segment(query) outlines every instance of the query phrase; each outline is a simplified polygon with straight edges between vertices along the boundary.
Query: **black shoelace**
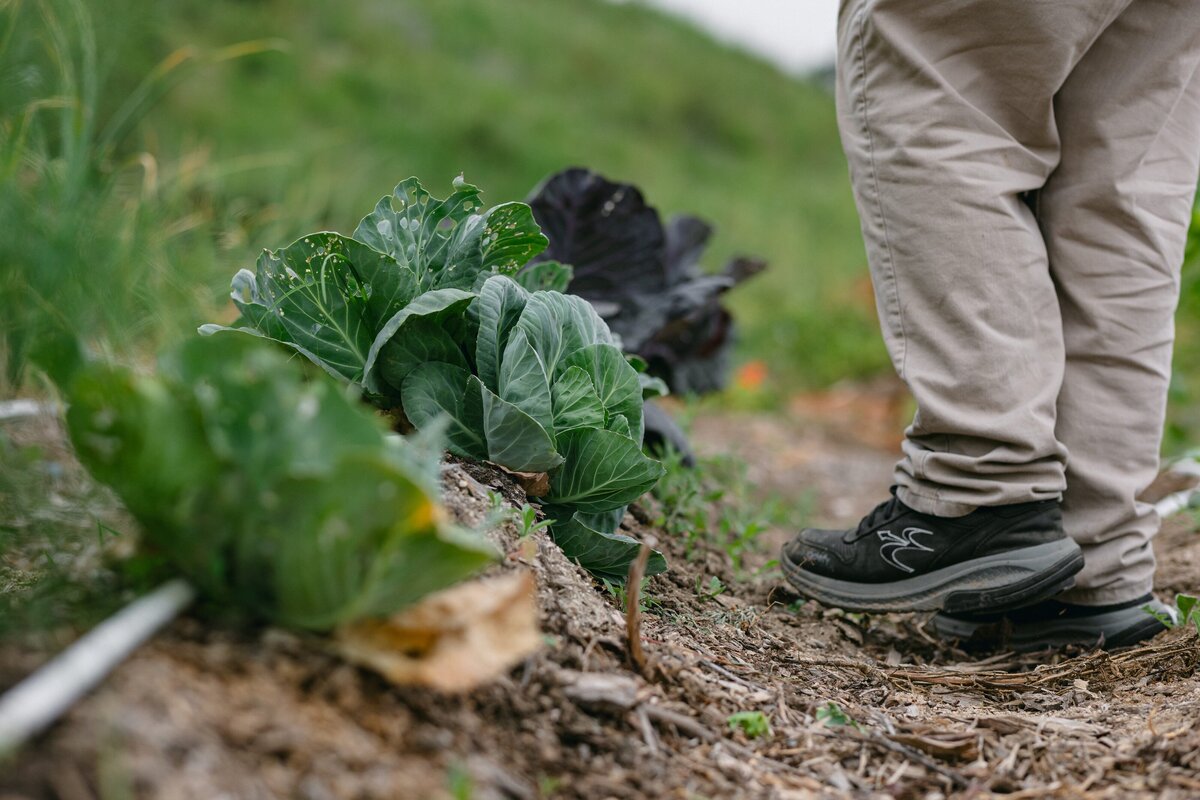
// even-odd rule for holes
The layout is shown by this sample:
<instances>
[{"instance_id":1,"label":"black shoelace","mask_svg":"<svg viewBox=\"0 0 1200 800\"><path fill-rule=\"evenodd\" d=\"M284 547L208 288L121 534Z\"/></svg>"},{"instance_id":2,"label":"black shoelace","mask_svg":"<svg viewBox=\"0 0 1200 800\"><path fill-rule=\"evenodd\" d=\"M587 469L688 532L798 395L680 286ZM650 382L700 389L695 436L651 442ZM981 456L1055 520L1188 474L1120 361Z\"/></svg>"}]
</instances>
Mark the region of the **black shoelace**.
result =
<instances>
[{"instance_id":1,"label":"black shoelace","mask_svg":"<svg viewBox=\"0 0 1200 800\"><path fill-rule=\"evenodd\" d=\"M861 520L850 540L855 541L866 535L885 520L896 515L899 509L900 500L893 495L887 500L879 504Z\"/></svg>"}]
</instances>

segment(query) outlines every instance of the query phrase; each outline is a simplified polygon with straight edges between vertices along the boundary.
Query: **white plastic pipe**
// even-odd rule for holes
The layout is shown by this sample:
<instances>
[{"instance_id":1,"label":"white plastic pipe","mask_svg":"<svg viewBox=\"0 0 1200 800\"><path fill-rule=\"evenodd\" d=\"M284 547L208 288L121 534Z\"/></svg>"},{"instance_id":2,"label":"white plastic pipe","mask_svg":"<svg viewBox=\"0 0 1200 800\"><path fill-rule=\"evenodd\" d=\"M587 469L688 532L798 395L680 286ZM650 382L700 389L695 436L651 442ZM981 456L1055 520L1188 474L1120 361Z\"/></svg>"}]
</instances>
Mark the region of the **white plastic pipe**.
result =
<instances>
[{"instance_id":1,"label":"white plastic pipe","mask_svg":"<svg viewBox=\"0 0 1200 800\"><path fill-rule=\"evenodd\" d=\"M51 408L51 406L28 399L17 399L8 401L0 401L0 421L31 416L36 416Z\"/></svg>"},{"instance_id":2,"label":"white plastic pipe","mask_svg":"<svg viewBox=\"0 0 1200 800\"><path fill-rule=\"evenodd\" d=\"M7 754L47 727L102 680L134 650L180 613L195 597L195 590L182 579L175 579L133 602L86 634L25 680L0 697L0 755Z\"/></svg>"},{"instance_id":3,"label":"white plastic pipe","mask_svg":"<svg viewBox=\"0 0 1200 800\"><path fill-rule=\"evenodd\" d=\"M1155 509L1160 519L1165 519L1190 507L1197 492L1196 488L1173 493L1163 498L1155 504Z\"/></svg>"}]
</instances>

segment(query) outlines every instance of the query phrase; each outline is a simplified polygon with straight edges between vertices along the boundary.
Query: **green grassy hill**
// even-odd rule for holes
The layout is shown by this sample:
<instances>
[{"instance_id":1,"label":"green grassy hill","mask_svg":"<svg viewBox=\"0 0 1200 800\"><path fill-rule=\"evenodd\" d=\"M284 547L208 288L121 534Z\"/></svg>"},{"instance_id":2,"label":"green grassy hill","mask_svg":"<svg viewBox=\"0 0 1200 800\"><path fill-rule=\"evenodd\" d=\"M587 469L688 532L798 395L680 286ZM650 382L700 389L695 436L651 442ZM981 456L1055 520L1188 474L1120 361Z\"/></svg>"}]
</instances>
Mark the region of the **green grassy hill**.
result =
<instances>
[{"instance_id":1,"label":"green grassy hill","mask_svg":"<svg viewBox=\"0 0 1200 800\"><path fill-rule=\"evenodd\" d=\"M351 0L342 3L211 0L125 4L127 48L114 41L120 20L108 19L114 84L128 86L172 50L192 46L208 51L249 40L270 39L274 49L200 68L171 90L138 129L126 149L194 155L194 201L219 244L212 292L222 298L228 276L264 246L276 247L316 226L347 231L398 180L413 173L440 190L461 171L494 202L523 197L541 177L564 166L581 164L639 184L661 212L697 212L719 225L710 260L714 267L735 250L764 255L772 271L739 291L733 303L743 326L743 357L762 357L787 384L818 384L887 367L870 306L860 299L865 263L830 95L740 52L720 45L685 24L638 5L585 0L511 0L484 3L467 0Z\"/></svg>"}]
</instances>

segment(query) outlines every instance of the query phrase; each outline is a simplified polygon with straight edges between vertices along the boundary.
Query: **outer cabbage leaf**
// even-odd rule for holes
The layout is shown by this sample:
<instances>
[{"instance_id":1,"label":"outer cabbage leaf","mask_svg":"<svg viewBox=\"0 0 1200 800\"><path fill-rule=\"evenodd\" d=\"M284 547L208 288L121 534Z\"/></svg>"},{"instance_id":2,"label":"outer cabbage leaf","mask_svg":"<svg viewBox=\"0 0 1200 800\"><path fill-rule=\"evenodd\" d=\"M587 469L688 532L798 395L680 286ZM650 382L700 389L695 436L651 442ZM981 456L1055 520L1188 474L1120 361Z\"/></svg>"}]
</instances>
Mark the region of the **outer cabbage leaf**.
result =
<instances>
[{"instance_id":1,"label":"outer cabbage leaf","mask_svg":"<svg viewBox=\"0 0 1200 800\"><path fill-rule=\"evenodd\" d=\"M445 432L448 448L458 455L483 460L488 459L489 453L484 426L484 417L481 393L467 370L452 364L433 362L418 366L407 376L402 387L402 400L407 418L422 432L439 425L439 419L445 419Z\"/></svg>"},{"instance_id":2,"label":"outer cabbage leaf","mask_svg":"<svg viewBox=\"0 0 1200 800\"><path fill-rule=\"evenodd\" d=\"M64 389L69 402L65 419L77 456L97 480L116 488L130 511L146 525L146 536L154 539L160 531L174 530L189 519L195 507L199 488L211 486L219 478L221 463L211 452L199 410L155 379L136 375L129 369L101 364L86 364ZM171 549L175 542L163 535L161 544Z\"/></svg>"},{"instance_id":3,"label":"outer cabbage leaf","mask_svg":"<svg viewBox=\"0 0 1200 800\"><path fill-rule=\"evenodd\" d=\"M479 376L485 385L494 391L498 390L501 365L501 356L507 346L510 334L524 310L530 294L515 282L501 276L495 276L488 279L480 288L479 299L471 308L478 322L478 335L476 349L476 365Z\"/></svg>"},{"instance_id":4,"label":"outer cabbage leaf","mask_svg":"<svg viewBox=\"0 0 1200 800\"><path fill-rule=\"evenodd\" d=\"M562 293L566 293L573 277L573 271L572 266L555 261L547 260L528 264L513 277L516 282L529 291L554 291Z\"/></svg>"},{"instance_id":5,"label":"outer cabbage leaf","mask_svg":"<svg viewBox=\"0 0 1200 800\"><path fill-rule=\"evenodd\" d=\"M551 535L567 557L598 577L617 583L625 583L630 567L642 544L629 536L615 532L618 525L612 523L612 514L591 515L573 511L563 507L549 506L544 510L549 518L555 519L555 524L551 526ZM651 550L645 575L654 575L667 571L667 564L662 552ZM622 507L616 510L617 524L626 510Z\"/></svg>"},{"instance_id":6,"label":"outer cabbage leaf","mask_svg":"<svg viewBox=\"0 0 1200 800\"><path fill-rule=\"evenodd\" d=\"M669 395L669 389L664 381L660 378L648 375L639 371L638 376L639 383L641 387L643 400L648 400Z\"/></svg>"},{"instance_id":7,"label":"outer cabbage leaf","mask_svg":"<svg viewBox=\"0 0 1200 800\"><path fill-rule=\"evenodd\" d=\"M242 565L244 569L264 570L273 577L277 607L276 617L285 624L312 629L327 629L345 620L386 615L481 568L491 557L490 549L480 539L437 530L437 508L421 486L389 459L378 454L352 456L338 462L333 472L319 478L288 481L277 488L281 508L267 519L263 537L277 546L271 558Z\"/></svg>"},{"instance_id":8,"label":"outer cabbage leaf","mask_svg":"<svg viewBox=\"0 0 1200 800\"><path fill-rule=\"evenodd\" d=\"M203 334L232 329L276 340L296 350L334 376L352 382L360 382L376 323L384 314L407 303L416 291L415 278L386 256L335 233L316 233L307 236L278 251L263 251L254 273L242 269L234 278L232 296L243 317L230 328L207 324L200 329Z\"/></svg>"},{"instance_id":9,"label":"outer cabbage leaf","mask_svg":"<svg viewBox=\"0 0 1200 800\"><path fill-rule=\"evenodd\" d=\"M549 432L532 417L515 405L502 399L472 376L468 384L468 391L474 391L475 386L482 396L484 428L488 445L488 459L516 471L535 472L549 471L563 463L563 457L556 449L554 440Z\"/></svg>"},{"instance_id":10,"label":"outer cabbage leaf","mask_svg":"<svg viewBox=\"0 0 1200 800\"><path fill-rule=\"evenodd\" d=\"M83 365L64 390L69 400L68 427L80 458L98 479L112 486L144 528L144 541L211 597L284 624L323 629L367 615L391 613L422 594L466 577L495 554L481 539L444 528L427 488L437 477L412 473L416 459L401 458L374 418L323 379L311 380L282 354L244 337L224 337L191 341L177 354L164 357L158 376L141 378L124 369L96 363Z\"/></svg>"},{"instance_id":11,"label":"outer cabbage leaf","mask_svg":"<svg viewBox=\"0 0 1200 800\"><path fill-rule=\"evenodd\" d=\"M542 499L551 504L569 506L586 513L609 511L634 501L652 487L665 471L661 464L645 456L637 442L616 432L599 429L579 429L564 433L559 439L558 448L564 460L562 466L550 473L550 492Z\"/></svg>"},{"instance_id":12,"label":"outer cabbage leaf","mask_svg":"<svg viewBox=\"0 0 1200 800\"><path fill-rule=\"evenodd\" d=\"M379 447L379 424L340 396L339 386L328 381L312 381L299 385L280 378L277 353L267 347L249 347L224 336L208 347L192 344L160 359L160 375L190 392L189 401L199 410L209 446L216 457L238 464L249 482L256 487L266 486L283 475L319 475L329 469L331 459L350 452ZM222 354L228 359L221 369L213 369L213 359ZM266 409L263 413L236 414L230 409Z\"/></svg>"},{"instance_id":13,"label":"outer cabbage leaf","mask_svg":"<svg viewBox=\"0 0 1200 800\"><path fill-rule=\"evenodd\" d=\"M460 345L450 334L455 320L461 318L475 297L473 293L451 288L425 292L393 315L379 331L369 349L364 365L365 385L369 391L382 395L393 394L398 391L408 373L417 366L428 361L443 361L468 366Z\"/></svg>"}]
</instances>

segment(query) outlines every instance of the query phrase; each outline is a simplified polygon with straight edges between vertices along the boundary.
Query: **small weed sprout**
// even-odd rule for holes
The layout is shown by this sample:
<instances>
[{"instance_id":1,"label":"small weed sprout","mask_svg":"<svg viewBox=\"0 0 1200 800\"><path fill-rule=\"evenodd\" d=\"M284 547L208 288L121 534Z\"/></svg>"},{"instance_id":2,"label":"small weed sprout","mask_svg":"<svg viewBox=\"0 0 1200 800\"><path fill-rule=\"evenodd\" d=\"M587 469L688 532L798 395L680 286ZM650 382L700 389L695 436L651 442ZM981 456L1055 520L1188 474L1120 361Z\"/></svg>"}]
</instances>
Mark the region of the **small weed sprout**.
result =
<instances>
[{"instance_id":1,"label":"small weed sprout","mask_svg":"<svg viewBox=\"0 0 1200 800\"><path fill-rule=\"evenodd\" d=\"M554 521L550 519L537 520L538 510L526 502L519 510L516 516L520 529L520 537L524 538L538 531L544 530L550 527Z\"/></svg>"},{"instance_id":2,"label":"small weed sprout","mask_svg":"<svg viewBox=\"0 0 1200 800\"><path fill-rule=\"evenodd\" d=\"M772 730L769 719L762 711L744 711L732 714L728 718L727 723L731 730L741 730L747 738L753 739L772 735Z\"/></svg>"},{"instance_id":3,"label":"small weed sprout","mask_svg":"<svg viewBox=\"0 0 1200 800\"><path fill-rule=\"evenodd\" d=\"M1181 593L1176 596L1174 609L1170 609L1175 613L1157 611L1149 605L1143 606L1143 610L1155 617L1168 628L1174 628L1193 624L1200 633L1200 598L1190 595Z\"/></svg>"},{"instance_id":4,"label":"small weed sprout","mask_svg":"<svg viewBox=\"0 0 1200 800\"><path fill-rule=\"evenodd\" d=\"M602 586L605 590L616 602L623 613L627 612L628 594L626 586L623 582L617 582L606 579L601 579ZM661 601L649 595L648 590L650 575L642 579L639 595L639 610L646 614L653 608L661 606Z\"/></svg>"},{"instance_id":5,"label":"small weed sprout","mask_svg":"<svg viewBox=\"0 0 1200 800\"><path fill-rule=\"evenodd\" d=\"M800 527L811 506L811 497L803 496L798 503L785 505L777 500L758 496L748 476L746 463L727 456L701 459L696 468L685 467L681 454L669 448L660 456L666 472L652 491L664 510L655 524L683 540L688 558L692 558L698 543L708 542L727 552L739 574L744 570L746 557L761 549L760 536L775 526L788 529Z\"/></svg>"},{"instance_id":6,"label":"small weed sprout","mask_svg":"<svg viewBox=\"0 0 1200 800\"><path fill-rule=\"evenodd\" d=\"M715 598L725 592L727 588L717 576L711 576L706 587L703 583L702 577L698 575L695 582L695 588L696 594L700 597L708 599Z\"/></svg>"},{"instance_id":7,"label":"small weed sprout","mask_svg":"<svg viewBox=\"0 0 1200 800\"><path fill-rule=\"evenodd\" d=\"M816 723L826 727L840 727L849 725L858 728L858 724L844 712L836 702L830 701L817 708L815 715Z\"/></svg>"}]
</instances>

